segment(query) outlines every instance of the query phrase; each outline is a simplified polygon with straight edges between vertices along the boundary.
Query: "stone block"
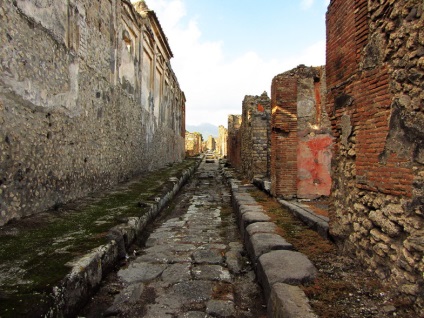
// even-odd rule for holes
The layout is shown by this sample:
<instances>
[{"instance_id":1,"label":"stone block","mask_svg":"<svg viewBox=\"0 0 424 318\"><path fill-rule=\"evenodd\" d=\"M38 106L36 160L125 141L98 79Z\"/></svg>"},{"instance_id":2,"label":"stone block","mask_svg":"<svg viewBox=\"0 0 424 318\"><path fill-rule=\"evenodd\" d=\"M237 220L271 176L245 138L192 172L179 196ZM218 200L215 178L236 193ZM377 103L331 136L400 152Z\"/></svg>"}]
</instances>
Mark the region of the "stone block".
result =
<instances>
[{"instance_id":1,"label":"stone block","mask_svg":"<svg viewBox=\"0 0 424 318\"><path fill-rule=\"evenodd\" d=\"M246 246L248 252L251 258L256 262L259 257L264 254L274 250L290 250L294 247L279 235L270 233L257 233L249 237L247 241Z\"/></svg>"},{"instance_id":2,"label":"stone block","mask_svg":"<svg viewBox=\"0 0 424 318\"><path fill-rule=\"evenodd\" d=\"M272 288L270 297L268 301L267 311L268 317L279 318L315 318L319 317L312 311L307 298L303 291L299 287L281 283L275 283Z\"/></svg>"},{"instance_id":3,"label":"stone block","mask_svg":"<svg viewBox=\"0 0 424 318\"><path fill-rule=\"evenodd\" d=\"M251 224L246 227L246 231L249 236L251 236L257 233L275 233L278 227L272 222L257 222Z\"/></svg>"},{"instance_id":4,"label":"stone block","mask_svg":"<svg viewBox=\"0 0 424 318\"><path fill-rule=\"evenodd\" d=\"M271 220L271 218L265 214L261 212L247 212L242 215L240 225L240 230L243 238L245 234L246 233L244 233L247 226L253 223L258 222L267 222Z\"/></svg>"},{"instance_id":5,"label":"stone block","mask_svg":"<svg viewBox=\"0 0 424 318\"><path fill-rule=\"evenodd\" d=\"M269 298L272 286L276 283L283 283L295 285L298 285L312 281L315 277L317 272L315 267L307 257L301 253L293 251L281 250L276 251L272 251L259 257L257 265L257 274L259 283L263 286L266 299Z\"/></svg>"}]
</instances>

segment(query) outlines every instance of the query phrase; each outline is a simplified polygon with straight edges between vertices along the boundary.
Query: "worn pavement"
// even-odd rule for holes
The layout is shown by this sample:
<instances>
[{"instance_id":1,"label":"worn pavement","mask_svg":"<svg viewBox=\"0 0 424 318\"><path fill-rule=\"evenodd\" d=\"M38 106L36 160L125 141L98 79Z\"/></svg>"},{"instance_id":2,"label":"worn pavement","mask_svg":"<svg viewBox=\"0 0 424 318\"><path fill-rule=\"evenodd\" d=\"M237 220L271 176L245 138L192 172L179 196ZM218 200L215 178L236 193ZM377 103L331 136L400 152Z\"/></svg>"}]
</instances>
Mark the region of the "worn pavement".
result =
<instances>
[{"instance_id":1,"label":"worn pavement","mask_svg":"<svg viewBox=\"0 0 424 318\"><path fill-rule=\"evenodd\" d=\"M176 199L174 204L165 211L166 216L157 222L148 237L130 248L131 255L125 265L108 277L99 291L81 312L79 317L193 317L267 317L261 288L257 285L255 275L242 243L232 208L230 192L219 170L218 160L208 160L202 162L190 183L184 187Z\"/></svg>"}]
</instances>

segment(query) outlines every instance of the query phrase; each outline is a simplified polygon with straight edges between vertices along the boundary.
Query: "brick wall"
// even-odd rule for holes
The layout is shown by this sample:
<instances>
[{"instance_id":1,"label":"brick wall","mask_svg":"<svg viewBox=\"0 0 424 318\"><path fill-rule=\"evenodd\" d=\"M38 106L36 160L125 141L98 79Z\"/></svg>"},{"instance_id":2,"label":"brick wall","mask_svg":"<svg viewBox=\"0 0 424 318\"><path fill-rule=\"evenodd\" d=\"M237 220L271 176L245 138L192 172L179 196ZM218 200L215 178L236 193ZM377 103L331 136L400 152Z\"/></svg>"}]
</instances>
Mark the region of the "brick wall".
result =
<instances>
[{"instance_id":1,"label":"brick wall","mask_svg":"<svg viewBox=\"0 0 424 318\"><path fill-rule=\"evenodd\" d=\"M129 2L120 0L102 1L77 0L73 1L45 1L42 6L33 1L3 1L0 10L0 40L2 44L0 58L0 224L50 208L120 182L144 171L162 167L168 163L182 160L184 156L185 97L169 64L172 54L156 17L152 11L137 13ZM152 65L163 70L162 78L151 78L152 85L143 89L143 71ZM156 57L149 65L140 53L145 49L152 50ZM155 88L157 82L163 89L159 92ZM143 105L145 95L150 103Z\"/></svg>"},{"instance_id":2,"label":"brick wall","mask_svg":"<svg viewBox=\"0 0 424 318\"><path fill-rule=\"evenodd\" d=\"M316 198L323 195L328 197L331 185L330 167L332 138L329 133L329 122L324 108L325 76L324 70L320 67L310 67L300 66L294 69L274 77L271 88L272 114L271 125L272 129L271 138L271 192L274 196L288 198Z\"/></svg>"},{"instance_id":3,"label":"brick wall","mask_svg":"<svg viewBox=\"0 0 424 318\"><path fill-rule=\"evenodd\" d=\"M332 194L333 208L330 212L330 231L342 249L362 259L381 279L394 285L417 306L422 308L424 287L422 274L424 269L423 248L424 233L423 229L424 201L423 197L424 161L423 141L424 133L424 97L422 84L424 79L424 36L422 31L424 23L424 6L422 0L374 1L361 0L355 1L332 0L327 13L327 111L330 116L333 134L335 138Z\"/></svg>"},{"instance_id":4,"label":"brick wall","mask_svg":"<svg viewBox=\"0 0 424 318\"><path fill-rule=\"evenodd\" d=\"M248 180L253 180L254 177L261 178L265 178L269 176L270 158L270 121L271 105L270 100L265 91L261 96L245 96L242 105L242 121L240 130L241 138L241 170Z\"/></svg>"},{"instance_id":5,"label":"brick wall","mask_svg":"<svg viewBox=\"0 0 424 318\"><path fill-rule=\"evenodd\" d=\"M294 197L296 193L297 167L297 77L291 77L277 76L272 80L271 91L271 101L272 105L271 128L271 192L274 196L288 198Z\"/></svg>"}]
</instances>

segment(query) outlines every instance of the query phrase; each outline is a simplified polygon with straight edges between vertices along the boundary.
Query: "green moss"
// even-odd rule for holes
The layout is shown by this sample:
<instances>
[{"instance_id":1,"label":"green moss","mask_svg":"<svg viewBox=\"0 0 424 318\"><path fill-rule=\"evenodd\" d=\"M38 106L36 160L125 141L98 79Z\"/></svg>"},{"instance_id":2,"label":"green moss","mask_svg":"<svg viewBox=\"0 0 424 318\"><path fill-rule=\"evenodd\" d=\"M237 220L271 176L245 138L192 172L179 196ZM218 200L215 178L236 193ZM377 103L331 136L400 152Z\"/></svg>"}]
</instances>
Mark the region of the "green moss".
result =
<instances>
[{"instance_id":1,"label":"green moss","mask_svg":"<svg viewBox=\"0 0 424 318\"><path fill-rule=\"evenodd\" d=\"M129 217L140 217L148 211L148 207L139 203L151 200L169 190L173 183L169 184L169 178L173 176L182 175L183 171L196 164L195 160L186 160L181 163L172 165L160 170L146 174L134 180L126 186L120 186L118 191L102 195L97 199L89 199L90 202L75 208L76 204L68 210L65 205L58 211L48 211L42 218L37 217L36 222L31 223L30 219L24 221L25 226L17 222L6 227L15 229L19 234L0 234L0 257L2 261L0 267L0 317L11 317L28 316L22 312L29 308L41 308L48 307L50 290L69 272L70 268L67 263L81 256L94 248L107 242L106 234L109 229L123 222ZM42 316L33 314L31 310L30 316Z\"/></svg>"}]
</instances>

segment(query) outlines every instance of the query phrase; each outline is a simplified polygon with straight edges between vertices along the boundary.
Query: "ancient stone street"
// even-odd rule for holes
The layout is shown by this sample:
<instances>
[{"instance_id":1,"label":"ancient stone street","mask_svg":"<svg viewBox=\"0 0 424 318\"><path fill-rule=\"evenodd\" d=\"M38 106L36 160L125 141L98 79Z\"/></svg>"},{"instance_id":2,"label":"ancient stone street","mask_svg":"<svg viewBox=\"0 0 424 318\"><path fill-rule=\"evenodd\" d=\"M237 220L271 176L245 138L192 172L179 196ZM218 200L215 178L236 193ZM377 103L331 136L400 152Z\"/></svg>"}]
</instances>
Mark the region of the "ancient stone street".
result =
<instances>
[{"instance_id":1,"label":"ancient stone street","mask_svg":"<svg viewBox=\"0 0 424 318\"><path fill-rule=\"evenodd\" d=\"M255 282L256 278L242 244L232 209L230 192L220 173L217 160L208 160L202 162L195 176L176 198L174 206L164 212L168 214L164 219L160 220L142 246L129 249L137 254L115 274L108 278L107 282L80 315L86 317L112 316L125 317L266 317L266 312L261 289Z\"/></svg>"}]
</instances>

